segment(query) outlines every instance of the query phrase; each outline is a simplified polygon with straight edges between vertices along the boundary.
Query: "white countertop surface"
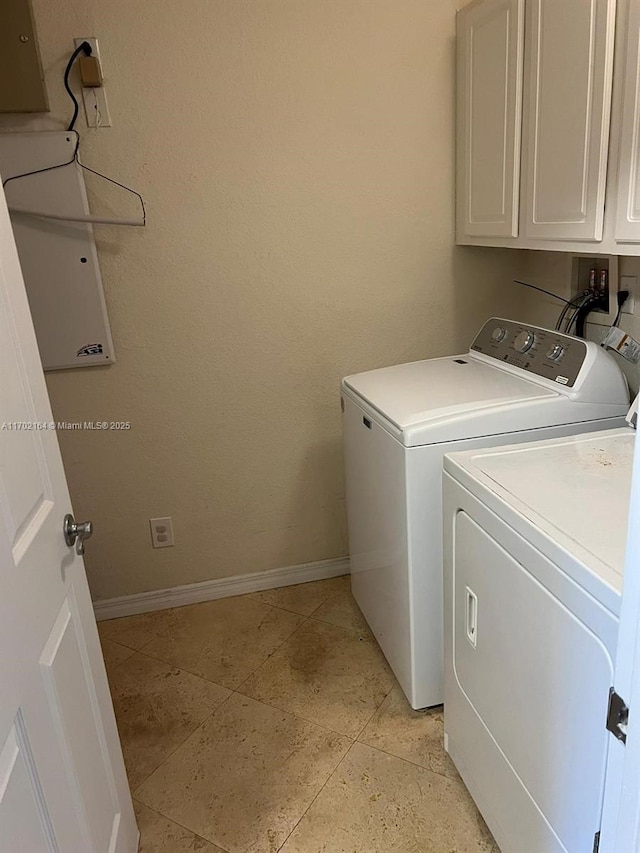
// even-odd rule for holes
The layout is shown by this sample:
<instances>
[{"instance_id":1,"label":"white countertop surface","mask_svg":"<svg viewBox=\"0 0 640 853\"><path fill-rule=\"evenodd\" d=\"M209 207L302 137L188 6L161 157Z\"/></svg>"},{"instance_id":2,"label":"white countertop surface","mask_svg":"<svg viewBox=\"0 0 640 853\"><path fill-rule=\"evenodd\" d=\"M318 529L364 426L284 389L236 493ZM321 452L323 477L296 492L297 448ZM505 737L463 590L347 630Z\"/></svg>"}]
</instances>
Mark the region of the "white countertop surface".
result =
<instances>
[{"instance_id":1,"label":"white countertop surface","mask_svg":"<svg viewBox=\"0 0 640 853\"><path fill-rule=\"evenodd\" d=\"M463 452L446 457L445 466L455 476L456 468L461 469L489 489L552 539L571 552L620 593L622 587L635 430L622 428L515 446Z\"/></svg>"}]
</instances>

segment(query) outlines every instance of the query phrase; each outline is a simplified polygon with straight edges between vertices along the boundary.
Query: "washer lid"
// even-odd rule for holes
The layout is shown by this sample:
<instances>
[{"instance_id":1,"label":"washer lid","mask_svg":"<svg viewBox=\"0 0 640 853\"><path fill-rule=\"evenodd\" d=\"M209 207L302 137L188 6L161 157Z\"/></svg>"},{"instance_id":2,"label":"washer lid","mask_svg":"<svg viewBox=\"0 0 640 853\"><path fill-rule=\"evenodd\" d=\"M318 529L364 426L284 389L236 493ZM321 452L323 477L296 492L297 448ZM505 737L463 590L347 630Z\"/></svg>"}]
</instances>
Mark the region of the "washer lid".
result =
<instances>
[{"instance_id":1,"label":"washer lid","mask_svg":"<svg viewBox=\"0 0 640 853\"><path fill-rule=\"evenodd\" d=\"M575 555L619 593L622 589L635 431L629 427L483 451L469 451L451 456L451 461L488 488L547 536Z\"/></svg>"},{"instance_id":2,"label":"washer lid","mask_svg":"<svg viewBox=\"0 0 640 853\"><path fill-rule=\"evenodd\" d=\"M452 418L477 417L481 411L511 404L558 397L557 392L465 355L432 359L384 368L346 377L342 383L393 424L401 431L418 426L428 426ZM498 428L498 432L509 431ZM477 434L472 428L471 434Z\"/></svg>"}]
</instances>

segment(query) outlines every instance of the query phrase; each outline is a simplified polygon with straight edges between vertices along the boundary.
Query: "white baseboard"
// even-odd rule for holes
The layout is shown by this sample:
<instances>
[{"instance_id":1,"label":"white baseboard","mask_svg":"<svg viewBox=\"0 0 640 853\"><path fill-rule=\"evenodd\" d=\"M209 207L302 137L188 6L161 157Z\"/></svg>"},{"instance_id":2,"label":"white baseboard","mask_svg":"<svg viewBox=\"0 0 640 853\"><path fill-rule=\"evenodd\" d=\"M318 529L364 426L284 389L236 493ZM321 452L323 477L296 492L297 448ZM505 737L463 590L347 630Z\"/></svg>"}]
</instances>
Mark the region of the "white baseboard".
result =
<instances>
[{"instance_id":1,"label":"white baseboard","mask_svg":"<svg viewBox=\"0 0 640 853\"><path fill-rule=\"evenodd\" d=\"M349 557L319 561L261 572L216 579L208 581L107 599L94 601L95 620L100 621L186 605L211 600L340 576L349 573L350 569Z\"/></svg>"}]
</instances>

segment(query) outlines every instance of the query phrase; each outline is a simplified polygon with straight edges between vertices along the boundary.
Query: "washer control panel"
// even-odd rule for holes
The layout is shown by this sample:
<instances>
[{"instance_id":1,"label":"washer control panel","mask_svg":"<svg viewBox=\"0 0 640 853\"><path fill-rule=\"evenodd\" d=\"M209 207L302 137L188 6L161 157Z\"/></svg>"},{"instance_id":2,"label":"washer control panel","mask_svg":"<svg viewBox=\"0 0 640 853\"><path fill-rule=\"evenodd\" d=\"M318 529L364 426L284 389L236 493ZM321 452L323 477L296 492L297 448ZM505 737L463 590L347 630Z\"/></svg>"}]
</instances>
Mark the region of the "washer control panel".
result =
<instances>
[{"instance_id":1,"label":"washer control panel","mask_svg":"<svg viewBox=\"0 0 640 853\"><path fill-rule=\"evenodd\" d=\"M582 340L553 331L538 327L525 325L502 319L491 319L481 329L471 346L471 351L476 351L562 385L570 387L574 385L587 354L587 347Z\"/></svg>"}]
</instances>

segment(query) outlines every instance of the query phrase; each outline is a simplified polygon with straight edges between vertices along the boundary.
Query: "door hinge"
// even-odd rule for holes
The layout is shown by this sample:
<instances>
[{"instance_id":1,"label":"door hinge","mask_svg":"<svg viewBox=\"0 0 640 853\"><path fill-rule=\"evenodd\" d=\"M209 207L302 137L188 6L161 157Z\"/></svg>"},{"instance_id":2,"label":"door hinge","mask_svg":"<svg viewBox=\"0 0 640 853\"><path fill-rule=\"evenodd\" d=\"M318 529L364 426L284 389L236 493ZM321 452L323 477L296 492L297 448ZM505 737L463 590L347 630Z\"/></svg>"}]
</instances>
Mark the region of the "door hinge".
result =
<instances>
[{"instance_id":1,"label":"door hinge","mask_svg":"<svg viewBox=\"0 0 640 853\"><path fill-rule=\"evenodd\" d=\"M616 693L613 687L610 688L607 716L606 729L623 743L626 743L626 733L629 713L629 709L622 698Z\"/></svg>"},{"instance_id":2,"label":"door hinge","mask_svg":"<svg viewBox=\"0 0 640 853\"><path fill-rule=\"evenodd\" d=\"M597 831L594 836L593 853L598 853L600 844L600 831Z\"/></svg>"}]
</instances>

